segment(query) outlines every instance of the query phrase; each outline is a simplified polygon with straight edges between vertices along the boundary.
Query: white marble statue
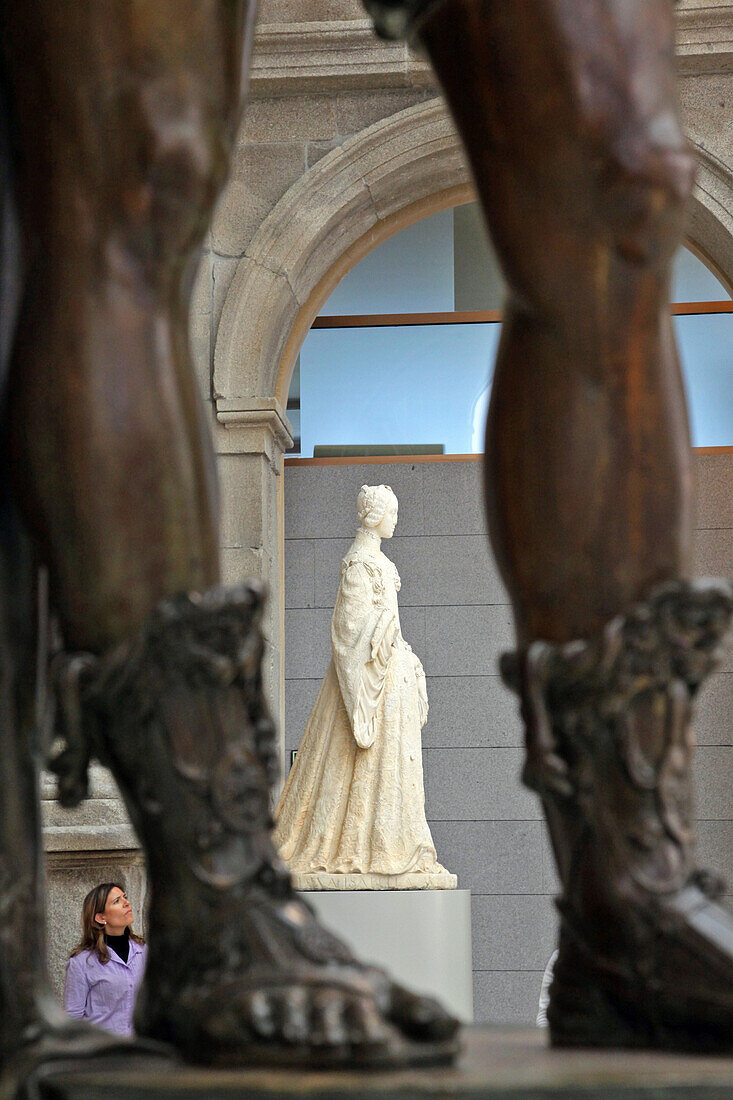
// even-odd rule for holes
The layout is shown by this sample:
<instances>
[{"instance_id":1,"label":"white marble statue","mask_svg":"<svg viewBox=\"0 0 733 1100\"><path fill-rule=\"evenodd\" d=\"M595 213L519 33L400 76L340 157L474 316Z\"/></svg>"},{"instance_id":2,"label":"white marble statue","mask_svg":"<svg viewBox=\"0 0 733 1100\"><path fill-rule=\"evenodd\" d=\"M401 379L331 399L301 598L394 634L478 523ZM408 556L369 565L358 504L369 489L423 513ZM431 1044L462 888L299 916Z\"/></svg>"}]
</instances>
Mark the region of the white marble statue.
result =
<instances>
[{"instance_id":1,"label":"white marble statue","mask_svg":"<svg viewBox=\"0 0 733 1100\"><path fill-rule=\"evenodd\" d=\"M275 843L292 872L296 889L455 889L457 879L438 863L436 852L425 816L421 744L421 731L428 714L425 674L421 663L401 634L397 597L401 582L395 566L380 550L381 539L393 536L399 503L389 486L362 486L356 503L360 525L353 544L342 561L340 582L331 624L332 658L276 811Z\"/></svg>"}]
</instances>

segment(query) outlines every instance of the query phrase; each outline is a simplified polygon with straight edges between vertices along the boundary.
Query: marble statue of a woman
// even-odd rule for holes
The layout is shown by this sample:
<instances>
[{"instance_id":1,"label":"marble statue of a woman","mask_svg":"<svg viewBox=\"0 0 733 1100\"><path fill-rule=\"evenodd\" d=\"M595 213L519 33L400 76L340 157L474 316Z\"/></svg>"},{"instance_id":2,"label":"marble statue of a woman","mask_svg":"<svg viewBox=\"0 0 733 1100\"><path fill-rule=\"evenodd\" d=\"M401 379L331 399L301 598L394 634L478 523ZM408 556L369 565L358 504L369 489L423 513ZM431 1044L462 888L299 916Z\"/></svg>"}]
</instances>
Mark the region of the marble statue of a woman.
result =
<instances>
[{"instance_id":1,"label":"marble statue of a woman","mask_svg":"<svg viewBox=\"0 0 733 1100\"><path fill-rule=\"evenodd\" d=\"M421 745L421 730L428 712L425 676L421 662L401 635L397 596L401 581L393 563L380 551L381 540L392 536L397 520L398 502L390 486L362 486L356 503L360 525L353 544L342 561L340 582L331 624L332 658L276 811L275 843L291 870L297 889L404 889L455 888L457 878L440 865L425 816Z\"/></svg>"}]
</instances>

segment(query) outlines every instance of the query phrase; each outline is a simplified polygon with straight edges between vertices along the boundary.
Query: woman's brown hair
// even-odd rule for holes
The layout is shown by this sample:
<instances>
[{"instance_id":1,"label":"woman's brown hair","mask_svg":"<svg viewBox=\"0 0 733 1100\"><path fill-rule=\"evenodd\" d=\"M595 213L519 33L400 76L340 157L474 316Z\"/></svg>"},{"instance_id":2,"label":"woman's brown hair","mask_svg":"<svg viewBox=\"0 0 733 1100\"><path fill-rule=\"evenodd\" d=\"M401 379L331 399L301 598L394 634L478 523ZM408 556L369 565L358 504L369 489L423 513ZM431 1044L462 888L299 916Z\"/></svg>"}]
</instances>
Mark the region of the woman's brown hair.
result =
<instances>
[{"instance_id":1,"label":"woman's brown hair","mask_svg":"<svg viewBox=\"0 0 733 1100\"><path fill-rule=\"evenodd\" d=\"M96 915L104 911L110 892L115 888L125 891L125 887L117 882L106 882L98 885L89 892L84 899L82 910L82 938L71 953L71 958L84 951L93 951L102 963L106 964L109 960L109 951L105 939L104 927L95 921ZM139 944L144 944L144 939L134 933L130 926L129 931L129 938Z\"/></svg>"}]
</instances>

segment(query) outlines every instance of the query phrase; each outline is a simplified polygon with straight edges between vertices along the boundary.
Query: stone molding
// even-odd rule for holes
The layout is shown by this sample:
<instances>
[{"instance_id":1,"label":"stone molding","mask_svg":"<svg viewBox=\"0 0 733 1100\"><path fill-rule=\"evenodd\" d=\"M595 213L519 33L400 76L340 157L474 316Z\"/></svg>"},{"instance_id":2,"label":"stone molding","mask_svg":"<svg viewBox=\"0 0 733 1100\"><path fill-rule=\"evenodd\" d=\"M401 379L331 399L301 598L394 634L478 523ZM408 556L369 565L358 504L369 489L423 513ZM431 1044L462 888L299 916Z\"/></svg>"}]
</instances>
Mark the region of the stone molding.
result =
<instances>
[{"instance_id":1,"label":"stone molding","mask_svg":"<svg viewBox=\"0 0 733 1100\"><path fill-rule=\"evenodd\" d=\"M78 871L88 874L90 878L97 877L99 872L115 867L126 868L139 868L144 872L146 868L145 857L140 848L126 850L118 849L100 849L91 851L79 849L53 851L47 852L46 863L49 872L63 872Z\"/></svg>"},{"instance_id":2,"label":"stone molding","mask_svg":"<svg viewBox=\"0 0 733 1100\"><path fill-rule=\"evenodd\" d=\"M88 853L93 851L112 852L136 852L140 850L139 842L132 826L120 824L106 825L69 825L64 826L54 825L43 825L43 843L45 853ZM95 809L92 802L90 808Z\"/></svg>"},{"instance_id":3,"label":"stone molding","mask_svg":"<svg viewBox=\"0 0 733 1100\"><path fill-rule=\"evenodd\" d=\"M677 43L678 69L681 74L688 75L717 72L733 72L733 4L726 2L700 6L681 7L677 14Z\"/></svg>"},{"instance_id":4,"label":"stone molding","mask_svg":"<svg viewBox=\"0 0 733 1100\"><path fill-rule=\"evenodd\" d=\"M373 124L321 159L292 186L264 220L238 264L225 301L215 345L214 390L220 422L239 400L249 410L255 398L285 402L292 368L305 335L329 293L346 272L375 246L410 221L427 214L426 203L436 209L469 200L473 194L461 144L441 98L430 99ZM691 134L700 162L698 182L691 205L692 238L733 287L733 175L729 167L706 149L702 137Z\"/></svg>"},{"instance_id":5,"label":"stone molding","mask_svg":"<svg viewBox=\"0 0 733 1100\"><path fill-rule=\"evenodd\" d=\"M285 94L379 88L435 86L435 80L428 62L414 55L404 43L384 41L376 37L370 19L321 22L279 23L261 25L256 32L250 77L251 88L254 95Z\"/></svg>"},{"instance_id":6,"label":"stone molding","mask_svg":"<svg viewBox=\"0 0 733 1100\"><path fill-rule=\"evenodd\" d=\"M404 43L380 41L374 34L371 21L357 20L262 24L256 32L250 80L253 95L301 95L307 92L404 87L437 87L429 64L410 50ZM733 71L733 2L681 6L677 15L679 72L685 74Z\"/></svg>"},{"instance_id":7,"label":"stone molding","mask_svg":"<svg viewBox=\"0 0 733 1100\"><path fill-rule=\"evenodd\" d=\"M75 810L64 809L56 799L56 779L50 772L41 773L40 785L43 845L46 853L58 860L65 852L71 860L73 853L79 853L82 860L84 852L113 852L121 854L139 851L139 842L129 820L125 806L115 782L109 771L95 761L89 770L89 797Z\"/></svg>"},{"instance_id":8,"label":"stone molding","mask_svg":"<svg viewBox=\"0 0 733 1100\"><path fill-rule=\"evenodd\" d=\"M280 456L293 445L292 427L279 401L275 398L236 397L228 398L220 396L215 401L217 419L226 431L217 433L217 453L244 454L265 454L270 462L277 464Z\"/></svg>"}]
</instances>

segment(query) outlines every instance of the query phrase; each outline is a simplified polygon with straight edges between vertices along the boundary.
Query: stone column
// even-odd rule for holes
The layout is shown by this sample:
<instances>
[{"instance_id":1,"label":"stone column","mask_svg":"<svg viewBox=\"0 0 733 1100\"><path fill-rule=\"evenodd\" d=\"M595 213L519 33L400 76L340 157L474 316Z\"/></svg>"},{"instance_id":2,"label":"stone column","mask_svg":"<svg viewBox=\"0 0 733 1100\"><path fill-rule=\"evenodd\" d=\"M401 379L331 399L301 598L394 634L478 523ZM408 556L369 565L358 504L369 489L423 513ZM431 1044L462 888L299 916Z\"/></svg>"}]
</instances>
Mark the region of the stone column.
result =
<instances>
[{"instance_id":1,"label":"stone column","mask_svg":"<svg viewBox=\"0 0 733 1100\"><path fill-rule=\"evenodd\" d=\"M283 455L293 442L292 429L280 404L275 398L220 398L216 400L217 426L214 435L221 495L221 545L223 582L231 586L253 576L266 584L269 591L263 626L267 645L264 670L265 690L282 738L282 716L284 709L284 680L282 640L284 632L283 563Z\"/></svg>"}]
</instances>

